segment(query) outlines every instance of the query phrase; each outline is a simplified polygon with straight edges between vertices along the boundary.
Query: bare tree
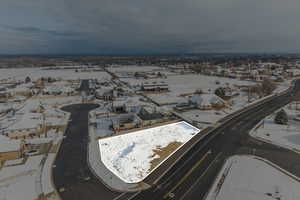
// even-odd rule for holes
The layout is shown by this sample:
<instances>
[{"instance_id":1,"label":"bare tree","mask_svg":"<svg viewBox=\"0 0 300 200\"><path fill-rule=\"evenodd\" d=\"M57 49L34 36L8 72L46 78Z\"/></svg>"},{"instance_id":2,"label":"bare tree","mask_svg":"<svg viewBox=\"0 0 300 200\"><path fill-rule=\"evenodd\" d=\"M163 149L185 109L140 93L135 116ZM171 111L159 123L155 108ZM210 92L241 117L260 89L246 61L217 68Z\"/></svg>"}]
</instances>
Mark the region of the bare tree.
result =
<instances>
[{"instance_id":1,"label":"bare tree","mask_svg":"<svg viewBox=\"0 0 300 200\"><path fill-rule=\"evenodd\" d=\"M261 84L261 88L262 92L265 96L272 94L272 92L276 89L276 85L275 84L272 80L268 79L264 79Z\"/></svg>"}]
</instances>

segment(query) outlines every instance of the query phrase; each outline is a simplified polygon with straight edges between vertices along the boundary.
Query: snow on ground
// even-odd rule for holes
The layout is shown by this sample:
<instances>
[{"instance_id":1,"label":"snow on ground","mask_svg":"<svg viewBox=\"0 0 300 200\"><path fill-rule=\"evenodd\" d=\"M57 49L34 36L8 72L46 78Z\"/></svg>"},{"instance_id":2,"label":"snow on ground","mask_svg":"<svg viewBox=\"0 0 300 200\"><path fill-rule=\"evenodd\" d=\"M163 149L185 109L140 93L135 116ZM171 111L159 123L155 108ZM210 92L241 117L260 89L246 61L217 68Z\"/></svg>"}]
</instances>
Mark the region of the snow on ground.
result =
<instances>
[{"instance_id":1,"label":"snow on ground","mask_svg":"<svg viewBox=\"0 0 300 200\"><path fill-rule=\"evenodd\" d=\"M51 178L52 162L54 161L55 153L49 153L48 156L46 154L39 156L29 157L25 164L13 166L8 166L14 162L8 163L7 161L4 166L7 166L0 169L0 199L4 199L11 200L15 199L30 200L38 199L38 195L43 194L53 194L54 189L51 182ZM58 106L62 106L68 104L81 102L81 98L78 96L47 98L40 96L31 98L24 102L22 108L17 111L15 119L8 123L1 121L1 124L5 123L11 128L24 126L29 127L29 125L33 127L35 126L29 116L42 115L39 113L32 113L33 110L37 109L40 104L47 110L45 112L46 122L50 122L55 125L55 124L66 125L70 115L67 113L55 107ZM54 145L58 144L63 138L63 132L55 129L50 129L46 134L42 135L38 138L26 139L26 143L35 144L39 144L48 143L52 141ZM45 163L41 162L44 156Z\"/></svg>"},{"instance_id":2,"label":"snow on ground","mask_svg":"<svg viewBox=\"0 0 300 200\"><path fill-rule=\"evenodd\" d=\"M150 162L159 157L159 155L155 154L154 150L165 148L170 144L174 142L185 143L198 133L200 130L183 121L162 126L151 128L130 133L111 137L99 140L100 153L102 161L108 169L125 182L128 183L137 183L145 179L154 169ZM164 161L160 161L156 168ZM181 147L178 147L173 153Z\"/></svg>"},{"instance_id":3,"label":"snow on ground","mask_svg":"<svg viewBox=\"0 0 300 200\"><path fill-rule=\"evenodd\" d=\"M45 115L52 115L56 116L61 115L62 111L54 107L61 107L65 105L77 103L81 103L82 100L80 96L76 96L60 97L58 96L54 98L53 97L49 98L42 96L38 96L40 97L28 98L22 105L18 106L21 107L16 113L16 114L9 117L7 115L3 117L0 122L0 128L5 129L33 128L38 126L41 122L42 118L40 113L32 113L32 111L37 110L40 104L45 108ZM46 121L55 123L59 124L60 118L54 119L54 117L47 117ZM13 104L14 108L17 104Z\"/></svg>"},{"instance_id":4,"label":"snow on ground","mask_svg":"<svg viewBox=\"0 0 300 200\"><path fill-rule=\"evenodd\" d=\"M234 88L235 84L236 85L244 86L257 84L255 82L247 81L243 81L236 79L227 78L211 76L191 74L187 74L183 75L178 75L168 76L167 78L151 79L150 80L130 78L122 79L124 81L129 83L130 85L135 86L140 85L145 82L159 82L163 81L167 83L169 87L170 92L166 93L154 94L147 94L147 96L157 103L161 105L171 104L175 104L185 100L185 98L178 95L185 94L190 94L200 89L207 93L214 93L215 89L229 85L229 86ZM235 109L241 108L240 104L241 105L245 105L247 102L247 95L244 93L239 91L240 95L232 99L238 104ZM235 107L235 103L233 106ZM218 82L218 84L215 83Z\"/></svg>"},{"instance_id":5,"label":"snow on ground","mask_svg":"<svg viewBox=\"0 0 300 200\"><path fill-rule=\"evenodd\" d=\"M222 170L219 174L214 184L208 194L206 200L270 200L274 199L283 200L296 200L300 199L300 191L299 193L300 184L299 179L281 169L267 161L257 157L249 156L234 156L227 160Z\"/></svg>"},{"instance_id":6,"label":"snow on ground","mask_svg":"<svg viewBox=\"0 0 300 200\"><path fill-rule=\"evenodd\" d=\"M22 116L20 120L17 120L12 126L8 127L8 130L12 130L29 129L33 129L39 127L42 123L42 114L40 113L27 113Z\"/></svg>"},{"instance_id":7,"label":"snow on ground","mask_svg":"<svg viewBox=\"0 0 300 200\"><path fill-rule=\"evenodd\" d=\"M300 152L300 121L295 118L300 117L300 110L294 110L295 106L288 105L283 109L287 112L289 120L288 125L280 125L275 123L274 121L275 113L274 113L262 120L260 124L258 124L256 128L250 132L250 135L258 139L273 143L274 144L281 146Z\"/></svg>"},{"instance_id":8,"label":"snow on ground","mask_svg":"<svg viewBox=\"0 0 300 200\"><path fill-rule=\"evenodd\" d=\"M44 106L45 105L49 105L61 107L65 105L80 103L82 102L82 100L81 96L68 96L66 97L47 98L43 98L42 102Z\"/></svg>"},{"instance_id":9,"label":"snow on ground","mask_svg":"<svg viewBox=\"0 0 300 200\"><path fill-rule=\"evenodd\" d=\"M18 175L19 173L26 172L32 170L37 170L42 158L42 156L32 156L31 158L30 156L24 165L20 165L9 167L5 167L0 170L0 180L6 179L10 177Z\"/></svg>"},{"instance_id":10,"label":"snow on ground","mask_svg":"<svg viewBox=\"0 0 300 200\"><path fill-rule=\"evenodd\" d=\"M1 135L0 136L0 150L1 154L3 152L9 152L18 151L20 148L21 144L21 140L12 140L5 136Z\"/></svg>"},{"instance_id":11,"label":"snow on ground","mask_svg":"<svg viewBox=\"0 0 300 200\"><path fill-rule=\"evenodd\" d=\"M33 200L38 198L38 196L35 191L35 180L34 175L30 174L16 178L15 180L13 179L9 180L4 183L0 183L0 199L3 200Z\"/></svg>"},{"instance_id":12,"label":"snow on ground","mask_svg":"<svg viewBox=\"0 0 300 200\"><path fill-rule=\"evenodd\" d=\"M96 118L97 124L96 122L95 131L95 135L97 135L99 137L103 137L112 136L115 132L111 129L112 123L112 119L113 117L108 118L107 116L100 116Z\"/></svg>"},{"instance_id":13,"label":"snow on ground","mask_svg":"<svg viewBox=\"0 0 300 200\"><path fill-rule=\"evenodd\" d=\"M281 92L289 88L291 84L291 80L285 80L284 82L277 84L277 87L273 93L276 93Z\"/></svg>"},{"instance_id":14,"label":"snow on ground","mask_svg":"<svg viewBox=\"0 0 300 200\"><path fill-rule=\"evenodd\" d=\"M110 75L106 72L101 71L85 72L75 72L75 69L65 69L49 70L45 70L45 68L11 68L7 69L0 69L0 80L3 79L20 80L24 81L26 76L28 76L34 81L42 77L47 77L60 78L66 80L88 79L102 79L102 80L106 79L110 80Z\"/></svg>"},{"instance_id":15,"label":"snow on ground","mask_svg":"<svg viewBox=\"0 0 300 200\"><path fill-rule=\"evenodd\" d=\"M93 125L89 125L89 135L88 156L88 162L90 167L97 176L100 177L103 182L110 188L112 188L119 191L132 191L132 190L136 191L136 190L141 188L141 184L128 184L123 181L105 166L101 159L100 160L101 156L99 149L99 143L97 138L99 138L99 133L101 137L102 136L107 134L105 134L106 131L96 133L95 131L97 130ZM90 112L92 113L97 113L101 110L100 109L96 109L92 111ZM96 116L94 116L89 118L90 120Z\"/></svg>"},{"instance_id":16,"label":"snow on ground","mask_svg":"<svg viewBox=\"0 0 300 200\"><path fill-rule=\"evenodd\" d=\"M209 88L212 92L213 91L219 87L221 86L225 86L226 83L229 83L231 85L244 85L255 84L254 82L246 81L242 81L237 79L233 79L220 77L201 75L191 74L187 74L183 75L169 76L165 79L166 78L152 79L148 80L131 78L132 79L124 79L123 81L130 83L130 85L140 85L145 82L159 82L163 81L170 85L169 86L170 91L176 95L186 93L195 92L195 90L200 89L207 91ZM216 84L216 81L219 81L220 84Z\"/></svg>"},{"instance_id":17,"label":"snow on ground","mask_svg":"<svg viewBox=\"0 0 300 200\"><path fill-rule=\"evenodd\" d=\"M56 155L53 153L49 153L45 163L44 166L42 173L42 185L44 194L46 195L50 193L54 192L54 190L51 179L52 163L54 162L55 158Z\"/></svg>"},{"instance_id":18,"label":"snow on ground","mask_svg":"<svg viewBox=\"0 0 300 200\"><path fill-rule=\"evenodd\" d=\"M7 200L20 200L18 199L27 200L32 200L37 198L39 194L37 190L38 186L36 181L38 174L39 166L42 160L42 156L36 156L32 157L29 157L25 164L14 166L9 167L5 167L0 170L0 199Z\"/></svg>"},{"instance_id":19,"label":"snow on ground","mask_svg":"<svg viewBox=\"0 0 300 200\"><path fill-rule=\"evenodd\" d=\"M204 110L195 109L187 111L186 111L180 114L183 116L194 122L198 122L196 123L203 128L206 127L206 126L216 122L221 119L227 115L223 110L218 111L214 110Z\"/></svg>"},{"instance_id":20,"label":"snow on ground","mask_svg":"<svg viewBox=\"0 0 300 200\"><path fill-rule=\"evenodd\" d=\"M116 73L127 73L144 72L149 72L158 71L162 71L163 68L156 66L142 66L132 65L128 66L124 65L125 66L111 66L107 68L110 71Z\"/></svg>"}]
</instances>

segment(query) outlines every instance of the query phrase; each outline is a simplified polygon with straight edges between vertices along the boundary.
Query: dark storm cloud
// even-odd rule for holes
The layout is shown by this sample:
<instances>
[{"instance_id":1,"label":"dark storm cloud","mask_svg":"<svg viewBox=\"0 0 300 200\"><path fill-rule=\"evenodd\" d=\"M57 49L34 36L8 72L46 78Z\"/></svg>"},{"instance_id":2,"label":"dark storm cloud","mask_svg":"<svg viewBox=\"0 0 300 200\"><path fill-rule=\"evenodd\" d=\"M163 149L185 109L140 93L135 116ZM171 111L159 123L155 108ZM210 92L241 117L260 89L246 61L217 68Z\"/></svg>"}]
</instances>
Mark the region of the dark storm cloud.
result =
<instances>
[{"instance_id":1,"label":"dark storm cloud","mask_svg":"<svg viewBox=\"0 0 300 200\"><path fill-rule=\"evenodd\" d=\"M21 53L25 51L35 53L97 53L101 54L110 53L173 53L196 52L220 52L224 51L229 52L245 51L249 52L282 51L298 51L300 43L300 26L298 25L300 1L296 0L200 0L153 0L149 1L133 0L54 0L50 1L44 0L28 0L24 1L14 0L5 0L1 2L0 13L0 53Z\"/></svg>"}]
</instances>

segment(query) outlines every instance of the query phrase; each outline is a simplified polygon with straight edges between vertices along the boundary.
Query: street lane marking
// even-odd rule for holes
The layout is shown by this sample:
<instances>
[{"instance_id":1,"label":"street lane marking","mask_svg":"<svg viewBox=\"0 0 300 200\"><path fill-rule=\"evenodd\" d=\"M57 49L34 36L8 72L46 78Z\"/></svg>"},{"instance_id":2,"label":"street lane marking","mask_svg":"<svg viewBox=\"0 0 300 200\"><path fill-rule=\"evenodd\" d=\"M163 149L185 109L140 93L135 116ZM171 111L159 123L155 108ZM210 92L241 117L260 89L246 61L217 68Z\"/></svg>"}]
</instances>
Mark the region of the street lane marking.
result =
<instances>
[{"instance_id":1,"label":"street lane marking","mask_svg":"<svg viewBox=\"0 0 300 200\"><path fill-rule=\"evenodd\" d=\"M174 191L184 182L197 167L208 157L208 155L212 153L210 149L208 152L206 152L204 156L190 169L178 183L167 193L165 194L163 198L165 199L169 197L172 193Z\"/></svg>"},{"instance_id":2,"label":"street lane marking","mask_svg":"<svg viewBox=\"0 0 300 200\"><path fill-rule=\"evenodd\" d=\"M192 189L196 186L201 179L208 171L213 164L217 161L220 156L221 156L222 152L220 152L216 157L210 164L206 170L204 172L192 185L183 195L180 199L181 200L185 200L183 199L187 196L186 195L190 193Z\"/></svg>"},{"instance_id":3,"label":"street lane marking","mask_svg":"<svg viewBox=\"0 0 300 200\"><path fill-rule=\"evenodd\" d=\"M114 200L118 200L119 199L127 193L125 192L121 194L113 199Z\"/></svg>"},{"instance_id":4,"label":"street lane marking","mask_svg":"<svg viewBox=\"0 0 300 200\"><path fill-rule=\"evenodd\" d=\"M131 200L135 198L135 197L141 193L141 191L137 191L139 192L131 193L130 194L131 196L125 199L130 200ZM122 197L130 193L124 192L123 193L113 199L113 200L117 200L122 199Z\"/></svg>"}]
</instances>

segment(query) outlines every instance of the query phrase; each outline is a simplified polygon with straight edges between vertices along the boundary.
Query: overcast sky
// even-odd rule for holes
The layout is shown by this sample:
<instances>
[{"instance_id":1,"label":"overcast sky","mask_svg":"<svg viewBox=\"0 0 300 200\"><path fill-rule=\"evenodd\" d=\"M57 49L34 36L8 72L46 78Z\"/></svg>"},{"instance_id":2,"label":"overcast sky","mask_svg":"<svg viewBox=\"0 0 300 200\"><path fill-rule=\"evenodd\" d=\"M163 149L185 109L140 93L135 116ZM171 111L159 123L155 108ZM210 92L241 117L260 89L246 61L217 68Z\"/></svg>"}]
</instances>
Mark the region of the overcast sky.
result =
<instances>
[{"instance_id":1,"label":"overcast sky","mask_svg":"<svg viewBox=\"0 0 300 200\"><path fill-rule=\"evenodd\" d=\"M131 54L174 53L219 52L300 52L300 0L295 0L1 0L0 13L0 54Z\"/></svg>"}]
</instances>

